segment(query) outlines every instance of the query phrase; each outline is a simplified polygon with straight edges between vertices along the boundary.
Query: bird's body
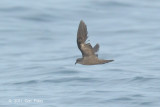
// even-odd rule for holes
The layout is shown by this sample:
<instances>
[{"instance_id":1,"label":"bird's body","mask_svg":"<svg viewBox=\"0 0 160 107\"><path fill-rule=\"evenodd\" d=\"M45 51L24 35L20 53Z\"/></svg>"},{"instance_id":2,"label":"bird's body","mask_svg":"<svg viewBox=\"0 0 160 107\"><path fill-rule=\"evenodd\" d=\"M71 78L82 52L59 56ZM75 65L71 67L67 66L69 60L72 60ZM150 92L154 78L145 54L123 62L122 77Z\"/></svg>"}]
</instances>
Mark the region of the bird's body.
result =
<instances>
[{"instance_id":1,"label":"bird's body","mask_svg":"<svg viewBox=\"0 0 160 107\"><path fill-rule=\"evenodd\" d=\"M77 59L79 64L88 65L93 65L100 64L104 64L112 61L114 60L103 60L96 58L98 57L92 56L87 57L79 58Z\"/></svg>"},{"instance_id":2,"label":"bird's body","mask_svg":"<svg viewBox=\"0 0 160 107\"><path fill-rule=\"evenodd\" d=\"M77 34L77 42L78 48L79 48L81 52L83 57L82 58L78 58L76 62L77 63L85 65L91 65L102 64L107 63L112 61L114 60L106 60L98 59L98 55L96 53L99 49L99 44L96 44L93 48L90 43L85 43L87 39L87 34L88 34L86 25L85 24L81 19L79 26Z\"/></svg>"}]
</instances>

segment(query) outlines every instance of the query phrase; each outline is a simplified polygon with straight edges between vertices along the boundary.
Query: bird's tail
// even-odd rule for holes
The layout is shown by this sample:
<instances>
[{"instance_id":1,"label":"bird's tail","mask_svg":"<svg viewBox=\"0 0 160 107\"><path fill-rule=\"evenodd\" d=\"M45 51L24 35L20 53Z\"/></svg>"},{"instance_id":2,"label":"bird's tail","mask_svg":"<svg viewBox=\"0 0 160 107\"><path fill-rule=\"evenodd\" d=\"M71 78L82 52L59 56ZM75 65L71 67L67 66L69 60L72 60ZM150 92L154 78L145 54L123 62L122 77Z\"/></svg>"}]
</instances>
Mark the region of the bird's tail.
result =
<instances>
[{"instance_id":1,"label":"bird's tail","mask_svg":"<svg viewBox=\"0 0 160 107\"><path fill-rule=\"evenodd\" d=\"M102 59L103 63L108 63L113 61L115 60L103 60Z\"/></svg>"}]
</instances>

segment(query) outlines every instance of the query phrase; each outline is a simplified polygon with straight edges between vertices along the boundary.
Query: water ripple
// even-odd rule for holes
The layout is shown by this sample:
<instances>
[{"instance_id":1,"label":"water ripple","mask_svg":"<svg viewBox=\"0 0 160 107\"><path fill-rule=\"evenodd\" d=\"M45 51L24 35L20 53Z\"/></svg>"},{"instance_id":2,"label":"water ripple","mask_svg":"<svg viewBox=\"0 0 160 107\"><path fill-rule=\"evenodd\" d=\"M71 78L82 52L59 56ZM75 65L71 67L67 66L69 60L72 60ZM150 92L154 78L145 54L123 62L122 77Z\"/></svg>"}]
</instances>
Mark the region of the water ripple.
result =
<instances>
[{"instance_id":1,"label":"water ripple","mask_svg":"<svg viewBox=\"0 0 160 107\"><path fill-rule=\"evenodd\" d=\"M48 83L60 83L73 82L89 82L87 83L92 82L97 82L98 80L93 78L83 77L69 77L71 78L66 78L54 79L44 80L41 82Z\"/></svg>"},{"instance_id":2,"label":"water ripple","mask_svg":"<svg viewBox=\"0 0 160 107\"><path fill-rule=\"evenodd\" d=\"M131 81L140 82L145 82L157 79L155 78L148 77L136 76L138 77L134 77Z\"/></svg>"}]
</instances>

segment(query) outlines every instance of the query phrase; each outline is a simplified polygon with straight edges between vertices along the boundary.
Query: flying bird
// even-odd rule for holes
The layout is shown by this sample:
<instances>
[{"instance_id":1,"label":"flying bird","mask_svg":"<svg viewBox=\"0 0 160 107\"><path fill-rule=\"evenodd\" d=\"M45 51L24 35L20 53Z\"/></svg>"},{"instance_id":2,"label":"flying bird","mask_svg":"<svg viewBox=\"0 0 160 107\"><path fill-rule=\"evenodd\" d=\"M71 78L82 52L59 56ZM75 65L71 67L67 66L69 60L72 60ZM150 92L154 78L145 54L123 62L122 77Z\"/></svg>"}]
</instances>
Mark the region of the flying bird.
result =
<instances>
[{"instance_id":1,"label":"flying bird","mask_svg":"<svg viewBox=\"0 0 160 107\"><path fill-rule=\"evenodd\" d=\"M75 63L75 64L78 63L84 65L89 65L104 64L112 61L114 60L108 60L100 59L98 58L98 54L95 53L98 52L100 46L98 45L100 44L96 44L93 48L90 43L86 43L87 37L88 39L87 33L88 35L87 28L87 27L83 20L81 20L79 26L77 33L77 43L78 47L82 54L82 58L78 58Z\"/></svg>"}]
</instances>

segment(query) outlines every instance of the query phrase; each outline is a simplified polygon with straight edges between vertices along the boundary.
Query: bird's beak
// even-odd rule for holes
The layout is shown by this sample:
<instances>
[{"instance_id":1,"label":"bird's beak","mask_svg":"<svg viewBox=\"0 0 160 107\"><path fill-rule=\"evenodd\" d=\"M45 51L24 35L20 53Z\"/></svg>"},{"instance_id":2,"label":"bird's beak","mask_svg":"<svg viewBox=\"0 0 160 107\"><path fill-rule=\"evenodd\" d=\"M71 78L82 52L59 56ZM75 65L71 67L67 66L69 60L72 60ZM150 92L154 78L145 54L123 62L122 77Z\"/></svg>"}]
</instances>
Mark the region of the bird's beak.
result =
<instances>
[{"instance_id":1,"label":"bird's beak","mask_svg":"<svg viewBox=\"0 0 160 107\"><path fill-rule=\"evenodd\" d=\"M78 62L75 62L75 66L77 63Z\"/></svg>"}]
</instances>

